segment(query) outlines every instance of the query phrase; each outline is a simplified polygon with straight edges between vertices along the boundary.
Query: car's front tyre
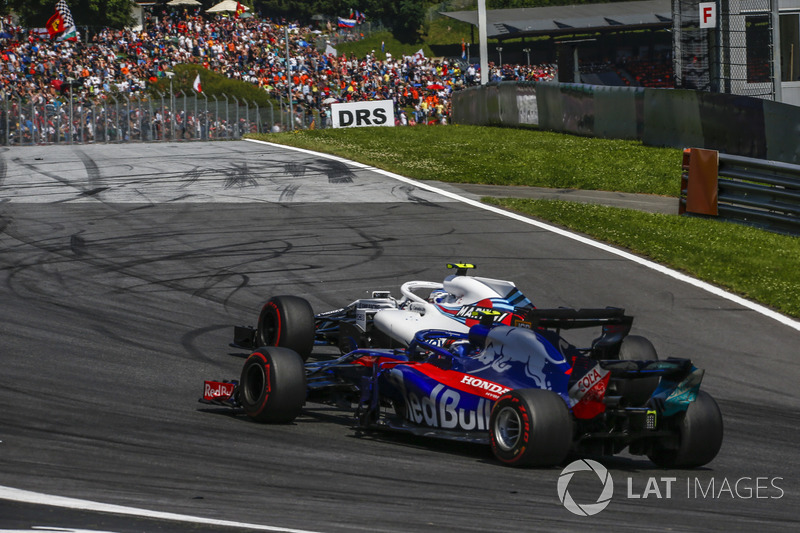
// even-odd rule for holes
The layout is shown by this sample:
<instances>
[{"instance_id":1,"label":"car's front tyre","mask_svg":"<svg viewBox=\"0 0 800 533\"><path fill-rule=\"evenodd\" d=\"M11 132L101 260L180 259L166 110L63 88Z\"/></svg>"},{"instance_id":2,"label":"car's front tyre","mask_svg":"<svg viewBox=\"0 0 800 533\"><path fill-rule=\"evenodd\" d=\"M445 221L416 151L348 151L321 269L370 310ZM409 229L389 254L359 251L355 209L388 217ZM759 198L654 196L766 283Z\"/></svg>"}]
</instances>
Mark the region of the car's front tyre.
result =
<instances>
[{"instance_id":1,"label":"car's front tyre","mask_svg":"<svg viewBox=\"0 0 800 533\"><path fill-rule=\"evenodd\" d=\"M256 421L270 423L287 423L293 421L300 413L305 401L307 392L304 363L297 353L289 349L277 347L262 347L251 354L243 365L239 387L239 400L246 414Z\"/></svg>"},{"instance_id":2,"label":"car's front tyre","mask_svg":"<svg viewBox=\"0 0 800 533\"><path fill-rule=\"evenodd\" d=\"M256 330L256 346L277 346L291 349L298 353L304 361L309 357L313 349L315 336L315 318L312 307L307 300L299 297L286 295L272 297L264 305L260 313Z\"/></svg>"}]
</instances>

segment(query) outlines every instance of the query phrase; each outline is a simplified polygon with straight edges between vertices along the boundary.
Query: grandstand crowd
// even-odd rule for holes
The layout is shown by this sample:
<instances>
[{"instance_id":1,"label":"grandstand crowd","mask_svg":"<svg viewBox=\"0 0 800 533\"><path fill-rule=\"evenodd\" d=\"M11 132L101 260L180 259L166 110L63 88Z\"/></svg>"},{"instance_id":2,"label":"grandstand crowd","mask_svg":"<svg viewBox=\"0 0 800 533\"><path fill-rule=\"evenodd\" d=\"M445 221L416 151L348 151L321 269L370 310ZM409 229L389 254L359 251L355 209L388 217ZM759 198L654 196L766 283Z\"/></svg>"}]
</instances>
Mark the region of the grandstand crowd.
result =
<instances>
[{"instance_id":1,"label":"grandstand crowd","mask_svg":"<svg viewBox=\"0 0 800 533\"><path fill-rule=\"evenodd\" d=\"M373 52L362 58L335 54L331 48L320 50L305 40L315 29L291 24L288 70L285 59L284 24L260 17L209 16L198 10L164 10L154 15L141 31L105 29L77 42L51 40L19 27L6 26L1 39L0 88L4 97L36 105L52 104L62 96L61 86L71 78L80 82L73 92L73 99L87 100L107 94L136 95L163 77L177 64L197 64L228 77L257 85L277 99L288 101L289 95L305 116L317 115L325 127L326 112L333 101L394 100L399 124L446 123L450 113L451 94L455 90L479 83L480 75L477 66L462 62L418 55L394 58L387 54ZM548 65L504 65L502 69L490 63L489 80L551 80L555 75L555 67Z\"/></svg>"}]
</instances>

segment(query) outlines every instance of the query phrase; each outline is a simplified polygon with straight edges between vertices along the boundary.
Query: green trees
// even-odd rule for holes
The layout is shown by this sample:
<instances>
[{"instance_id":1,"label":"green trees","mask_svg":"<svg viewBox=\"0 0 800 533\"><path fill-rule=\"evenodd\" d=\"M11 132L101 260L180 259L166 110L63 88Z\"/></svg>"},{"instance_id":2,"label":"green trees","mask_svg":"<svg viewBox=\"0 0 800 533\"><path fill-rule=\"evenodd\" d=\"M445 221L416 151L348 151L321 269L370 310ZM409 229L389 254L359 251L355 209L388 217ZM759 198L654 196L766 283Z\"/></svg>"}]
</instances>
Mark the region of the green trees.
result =
<instances>
[{"instance_id":1,"label":"green trees","mask_svg":"<svg viewBox=\"0 0 800 533\"><path fill-rule=\"evenodd\" d=\"M347 17L356 10L365 15L371 23L381 22L388 27L402 40L415 40L424 21L426 10L440 3L434 0L321 0L245 0L244 4L253 7L255 11L269 17L286 17L293 20L312 21L312 16L320 14L330 17L335 21L336 16ZM122 28L130 23L131 0L66 0L78 26ZM0 15L13 11L20 15L24 26L41 27L55 11L56 0L0 0ZM610 0L487 0L487 8L498 9L604 2ZM204 9L213 6L219 0L201 0ZM165 4L168 0L154 0L159 4Z\"/></svg>"},{"instance_id":2,"label":"green trees","mask_svg":"<svg viewBox=\"0 0 800 533\"><path fill-rule=\"evenodd\" d=\"M389 19L395 22L391 27L396 38L402 42L415 42L418 37L417 33L424 19L425 13L425 7L422 2L411 0L401 0L391 3L391 7L396 8L395 18Z\"/></svg>"},{"instance_id":3,"label":"green trees","mask_svg":"<svg viewBox=\"0 0 800 533\"><path fill-rule=\"evenodd\" d=\"M616 1L629 1L627 0L487 0L487 9L507 9L528 8L554 6L583 4L600 3L606 3Z\"/></svg>"},{"instance_id":4,"label":"green trees","mask_svg":"<svg viewBox=\"0 0 800 533\"><path fill-rule=\"evenodd\" d=\"M120 28L130 24L131 0L67 0L68 5L79 30L82 26L99 27L106 26ZM6 13L13 11L19 15L23 25L31 27L43 27L47 21L55 12L56 0L4 0L0 8Z\"/></svg>"},{"instance_id":5,"label":"green trees","mask_svg":"<svg viewBox=\"0 0 800 533\"><path fill-rule=\"evenodd\" d=\"M434 3L426 0L396 0L389 2L382 0L311 0L304 2L298 2L290 0L255 0L255 7L266 16L284 16L289 18L309 21L313 15L322 15L331 17L335 23L335 17L348 17L356 11L363 13L367 17L367 21L375 23L380 22L389 27L398 39L405 41L416 41L418 37L418 31L422 25L426 8Z\"/></svg>"}]
</instances>

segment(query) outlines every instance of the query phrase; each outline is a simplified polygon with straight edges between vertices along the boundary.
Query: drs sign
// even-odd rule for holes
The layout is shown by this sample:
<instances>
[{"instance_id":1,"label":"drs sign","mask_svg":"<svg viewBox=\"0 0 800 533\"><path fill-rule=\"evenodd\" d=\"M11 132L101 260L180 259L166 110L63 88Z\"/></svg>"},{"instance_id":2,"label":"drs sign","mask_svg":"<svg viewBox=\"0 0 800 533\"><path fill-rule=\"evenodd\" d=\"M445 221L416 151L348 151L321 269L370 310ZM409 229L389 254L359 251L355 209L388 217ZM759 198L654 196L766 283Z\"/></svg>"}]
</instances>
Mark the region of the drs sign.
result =
<instances>
[{"instance_id":1,"label":"drs sign","mask_svg":"<svg viewBox=\"0 0 800 533\"><path fill-rule=\"evenodd\" d=\"M382 100L380 101L346 103L335 103L331 105L331 111L332 127L337 128L357 127L372 126L395 126L393 102L390 100Z\"/></svg>"}]
</instances>

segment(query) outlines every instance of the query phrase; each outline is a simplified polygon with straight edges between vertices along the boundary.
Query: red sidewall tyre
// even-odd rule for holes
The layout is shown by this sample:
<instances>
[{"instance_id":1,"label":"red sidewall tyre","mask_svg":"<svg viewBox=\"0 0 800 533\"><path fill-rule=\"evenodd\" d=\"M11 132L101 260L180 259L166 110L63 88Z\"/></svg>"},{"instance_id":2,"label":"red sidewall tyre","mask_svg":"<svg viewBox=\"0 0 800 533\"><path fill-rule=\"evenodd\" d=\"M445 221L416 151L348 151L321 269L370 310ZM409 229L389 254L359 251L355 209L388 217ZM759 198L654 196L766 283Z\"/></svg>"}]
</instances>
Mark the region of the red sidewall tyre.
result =
<instances>
[{"instance_id":1,"label":"red sidewall tyre","mask_svg":"<svg viewBox=\"0 0 800 533\"><path fill-rule=\"evenodd\" d=\"M287 423L293 421L300 413L304 404L307 392L304 365L300 356L292 350L278 347L263 347L252 353L243 366L239 386L239 400L246 414L259 422L276 423Z\"/></svg>"},{"instance_id":2,"label":"red sidewall tyre","mask_svg":"<svg viewBox=\"0 0 800 533\"><path fill-rule=\"evenodd\" d=\"M492 451L497 459L510 466L551 466L559 464L566 458L572 447L573 429L571 416L564 400L557 394L549 390L531 389L518 389L504 395L494 405L490 421L490 439Z\"/></svg>"},{"instance_id":3,"label":"red sidewall tyre","mask_svg":"<svg viewBox=\"0 0 800 533\"><path fill-rule=\"evenodd\" d=\"M260 312L256 331L256 342L258 346L277 346L291 349L298 353L304 361L308 359L313 349L315 336L315 318L313 310L307 300L294 296L276 296L267 301Z\"/></svg>"}]
</instances>

